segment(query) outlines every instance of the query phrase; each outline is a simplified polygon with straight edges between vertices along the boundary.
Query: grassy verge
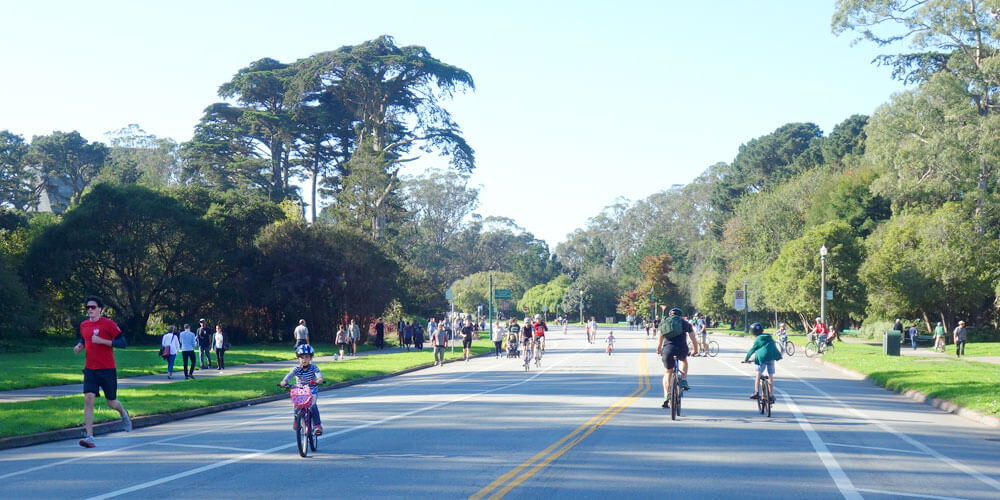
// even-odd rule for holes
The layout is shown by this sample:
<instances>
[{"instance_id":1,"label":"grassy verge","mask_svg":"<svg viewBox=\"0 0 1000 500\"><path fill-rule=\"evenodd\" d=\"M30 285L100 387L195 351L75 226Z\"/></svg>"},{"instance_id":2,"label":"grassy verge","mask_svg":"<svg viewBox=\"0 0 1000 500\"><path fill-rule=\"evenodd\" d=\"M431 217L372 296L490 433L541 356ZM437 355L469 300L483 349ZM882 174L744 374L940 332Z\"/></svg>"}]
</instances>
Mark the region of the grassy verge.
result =
<instances>
[{"instance_id":1,"label":"grassy verge","mask_svg":"<svg viewBox=\"0 0 1000 500\"><path fill-rule=\"evenodd\" d=\"M174 412L260 397L280 392L276 385L286 374L288 370L273 370L248 374L177 381L173 383L119 390L118 398L133 416L149 415ZM8 403L1 405L4 417L0 421L0 437L24 435L53 430L83 426L83 395L15 403ZM361 357L338 362L318 364L326 380L332 383L391 373L433 362L433 351L426 349L420 352L398 352ZM103 398L99 398L95 403L95 423L117 420L119 416L117 412L108 408ZM479 341L473 345L473 354L479 354L492 351L493 342ZM460 359L463 351L459 347L454 353L446 352L446 359ZM332 393L319 396L330 398Z\"/></svg>"},{"instance_id":2,"label":"grassy verge","mask_svg":"<svg viewBox=\"0 0 1000 500\"><path fill-rule=\"evenodd\" d=\"M85 353L74 356L72 346L64 347L45 347L40 352L0 354L0 391L47 386L81 383ZM131 346L125 349L115 349L115 357L119 378L167 373L167 362L158 356L159 346ZM235 346L225 354L226 365L231 366L294 359L294 349L289 345L273 345L257 344L245 346ZM319 355L328 355L335 353L335 345L316 344ZM182 357L178 354L175 363L175 371L182 371ZM359 351L370 350L370 345L359 346Z\"/></svg>"},{"instance_id":3,"label":"grassy verge","mask_svg":"<svg viewBox=\"0 0 1000 500\"><path fill-rule=\"evenodd\" d=\"M986 414L1000 416L1000 365L940 357L885 356L879 345L837 343L835 352L823 356L829 361L864 374L880 385L895 391L916 390L929 396L948 400L965 407ZM988 355L1000 348L1000 343L969 345L969 355ZM984 354L972 354L972 347Z\"/></svg>"}]
</instances>

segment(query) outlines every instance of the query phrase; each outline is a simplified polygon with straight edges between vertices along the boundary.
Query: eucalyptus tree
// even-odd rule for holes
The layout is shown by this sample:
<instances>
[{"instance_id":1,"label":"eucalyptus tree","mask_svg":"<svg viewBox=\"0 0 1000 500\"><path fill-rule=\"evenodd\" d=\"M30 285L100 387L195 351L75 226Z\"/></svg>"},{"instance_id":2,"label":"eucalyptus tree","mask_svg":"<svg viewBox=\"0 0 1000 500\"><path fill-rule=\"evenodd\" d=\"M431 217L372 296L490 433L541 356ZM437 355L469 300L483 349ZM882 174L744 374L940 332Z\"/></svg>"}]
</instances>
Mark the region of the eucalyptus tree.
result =
<instances>
[{"instance_id":1,"label":"eucalyptus tree","mask_svg":"<svg viewBox=\"0 0 1000 500\"><path fill-rule=\"evenodd\" d=\"M79 203L85 189L92 183L107 160L109 153L107 146L99 142L89 142L76 131L68 133L57 131L49 135L33 137L26 160L38 174L50 197L50 203L55 210L60 211ZM64 186L68 191L67 199L55 196Z\"/></svg>"},{"instance_id":2,"label":"eucalyptus tree","mask_svg":"<svg viewBox=\"0 0 1000 500\"><path fill-rule=\"evenodd\" d=\"M857 38L884 47L906 46L914 52L884 55L877 60L892 67L894 78L921 85L917 90L894 98L890 107L881 110L873 129L878 158L892 167L893 171L877 189L899 195L892 196L895 207L917 203L920 196L930 196L936 205L968 195L975 199L977 216L989 215L988 220L978 222L977 231L983 232L996 221L997 213L987 214L997 189L997 165L1000 160L996 137L1000 127L995 116L1000 106L1000 24L997 1L991 0L839 0L832 21L834 33L857 32ZM895 138L899 141L899 151L894 153L885 146ZM974 185L976 189L966 192L965 185ZM943 184L937 193L933 192L937 184Z\"/></svg>"},{"instance_id":3,"label":"eucalyptus tree","mask_svg":"<svg viewBox=\"0 0 1000 500\"><path fill-rule=\"evenodd\" d=\"M0 134L0 208L5 207L24 210L37 204L38 194L34 176L28 168L25 160L29 147L22 137L7 130L2 130Z\"/></svg>"},{"instance_id":4,"label":"eucalyptus tree","mask_svg":"<svg viewBox=\"0 0 1000 500\"><path fill-rule=\"evenodd\" d=\"M398 188L400 170L404 164L417 158L415 151L437 151L448 157L452 166L460 171L469 172L475 167L474 152L462 136L460 128L441 103L441 99L453 97L454 92L474 88L473 79L467 71L434 58L426 48L418 46L397 47L389 35L354 46L345 46L337 50L319 53L295 63L296 80L291 93L298 99L307 94L328 93L341 102L356 120L356 142L360 147L369 148L388 178L384 191L386 195L372 198L371 234L377 238L383 234L382 211L390 193Z\"/></svg>"},{"instance_id":5,"label":"eucalyptus tree","mask_svg":"<svg viewBox=\"0 0 1000 500\"><path fill-rule=\"evenodd\" d=\"M98 176L97 182L106 181L122 184L138 183L156 189L161 189L181 183L179 152L179 145L171 139L161 138L148 133L136 124L131 124L126 127L107 134L110 144L108 161Z\"/></svg>"}]
</instances>

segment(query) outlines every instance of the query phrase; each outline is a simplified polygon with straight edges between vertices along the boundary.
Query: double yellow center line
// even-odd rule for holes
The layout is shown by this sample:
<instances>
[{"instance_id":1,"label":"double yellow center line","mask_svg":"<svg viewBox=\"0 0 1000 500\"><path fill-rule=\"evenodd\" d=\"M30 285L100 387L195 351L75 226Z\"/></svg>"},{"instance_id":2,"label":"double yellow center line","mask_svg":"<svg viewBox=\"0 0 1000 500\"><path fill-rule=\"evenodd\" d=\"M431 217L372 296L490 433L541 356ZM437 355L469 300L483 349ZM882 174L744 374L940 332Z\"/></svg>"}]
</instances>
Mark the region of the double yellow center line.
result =
<instances>
[{"instance_id":1,"label":"double yellow center line","mask_svg":"<svg viewBox=\"0 0 1000 500\"><path fill-rule=\"evenodd\" d=\"M513 489L532 477L539 471L561 456L631 404L637 399L642 397L650 388L645 352L647 347L645 343L639 357L640 378L638 388L628 396L624 397L559 440L501 476L479 491L469 497L469 500L480 500L490 493L496 490L488 499L493 500L502 498Z\"/></svg>"}]
</instances>

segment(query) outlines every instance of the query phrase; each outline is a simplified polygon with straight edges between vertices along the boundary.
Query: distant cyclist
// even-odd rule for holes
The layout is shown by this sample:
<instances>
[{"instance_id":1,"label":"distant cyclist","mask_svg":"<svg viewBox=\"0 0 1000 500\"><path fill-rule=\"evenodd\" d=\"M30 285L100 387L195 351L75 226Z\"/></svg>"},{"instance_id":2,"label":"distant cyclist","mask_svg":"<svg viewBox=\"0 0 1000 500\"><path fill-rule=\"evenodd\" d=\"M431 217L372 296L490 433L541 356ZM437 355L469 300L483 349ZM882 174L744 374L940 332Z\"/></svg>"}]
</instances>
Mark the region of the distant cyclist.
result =
<instances>
[{"instance_id":1,"label":"distant cyclist","mask_svg":"<svg viewBox=\"0 0 1000 500\"><path fill-rule=\"evenodd\" d=\"M664 396L663 408L669 408L670 375L679 369L681 378L680 385L685 390L691 389L687 381L688 364L686 359L689 354L687 342L689 338L694 348L693 356L698 354L698 346L693 329L690 324L682 318L682 311L678 308L674 308L669 311L669 316L660 322L659 339L657 347L657 353L661 358L666 371L662 381ZM678 359L675 367L674 355Z\"/></svg>"},{"instance_id":2,"label":"distant cyclist","mask_svg":"<svg viewBox=\"0 0 1000 500\"><path fill-rule=\"evenodd\" d=\"M607 336L606 341L606 351L609 356L613 353L614 348L615 338L612 330L609 330L608 338Z\"/></svg>"},{"instance_id":3,"label":"distant cyclist","mask_svg":"<svg viewBox=\"0 0 1000 500\"><path fill-rule=\"evenodd\" d=\"M814 335L817 345L818 352L822 352L824 347L829 344L828 336L829 332L826 325L822 321L822 317L816 317L814 326L810 333Z\"/></svg>"},{"instance_id":4,"label":"distant cyclist","mask_svg":"<svg viewBox=\"0 0 1000 500\"><path fill-rule=\"evenodd\" d=\"M548 329L546 324L541 315L535 314L532 327L535 340L540 346L541 351L545 351L545 333Z\"/></svg>"}]
</instances>

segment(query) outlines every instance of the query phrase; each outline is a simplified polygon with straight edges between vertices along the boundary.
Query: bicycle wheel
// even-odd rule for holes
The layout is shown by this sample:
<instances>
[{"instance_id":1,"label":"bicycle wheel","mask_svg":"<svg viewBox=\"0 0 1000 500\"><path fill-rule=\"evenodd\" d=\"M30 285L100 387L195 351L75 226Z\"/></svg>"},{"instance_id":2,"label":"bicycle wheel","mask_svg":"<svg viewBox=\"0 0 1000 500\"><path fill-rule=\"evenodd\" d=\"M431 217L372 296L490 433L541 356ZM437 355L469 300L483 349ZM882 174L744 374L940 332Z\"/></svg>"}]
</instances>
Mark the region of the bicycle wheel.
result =
<instances>
[{"instance_id":1,"label":"bicycle wheel","mask_svg":"<svg viewBox=\"0 0 1000 500\"><path fill-rule=\"evenodd\" d=\"M817 346L814 342L808 342L805 347L805 355L809 358L815 357L818 351Z\"/></svg>"},{"instance_id":2,"label":"bicycle wheel","mask_svg":"<svg viewBox=\"0 0 1000 500\"><path fill-rule=\"evenodd\" d=\"M681 408L683 396L683 389L680 382L680 378L676 383L675 389L676 397L676 403L674 407L676 411L677 416L681 416Z\"/></svg>"},{"instance_id":3,"label":"bicycle wheel","mask_svg":"<svg viewBox=\"0 0 1000 500\"><path fill-rule=\"evenodd\" d=\"M298 451L301 457L306 457L308 449L306 433L307 431L304 424L302 415L297 413L295 417L296 437L296 442Z\"/></svg>"},{"instance_id":4,"label":"bicycle wheel","mask_svg":"<svg viewBox=\"0 0 1000 500\"><path fill-rule=\"evenodd\" d=\"M795 350L795 344L790 341L789 340L786 344L785 349L787 355L790 356L794 356Z\"/></svg>"},{"instance_id":5,"label":"bicycle wheel","mask_svg":"<svg viewBox=\"0 0 1000 500\"><path fill-rule=\"evenodd\" d=\"M315 426L311 423L311 417L307 420L309 420L309 424L307 426L307 434L309 445L310 451L314 452L318 449L318 436L315 435Z\"/></svg>"},{"instance_id":6,"label":"bicycle wheel","mask_svg":"<svg viewBox=\"0 0 1000 500\"><path fill-rule=\"evenodd\" d=\"M677 396L677 392L678 388L676 382L671 382L670 389L670 400L671 420L676 420L679 412L677 406L679 398Z\"/></svg>"},{"instance_id":7,"label":"bicycle wheel","mask_svg":"<svg viewBox=\"0 0 1000 500\"><path fill-rule=\"evenodd\" d=\"M761 377L761 398L760 402L761 406L761 413L766 414L767 418L771 416L771 405L770 401L771 395L768 380L766 377Z\"/></svg>"},{"instance_id":8,"label":"bicycle wheel","mask_svg":"<svg viewBox=\"0 0 1000 500\"><path fill-rule=\"evenodd\" d=\"M719 350L719 344L715 341L709 341L708 345L708 349L707 352L709 356L714 357L718 354Z\"/></svg>"}]
</instances>

